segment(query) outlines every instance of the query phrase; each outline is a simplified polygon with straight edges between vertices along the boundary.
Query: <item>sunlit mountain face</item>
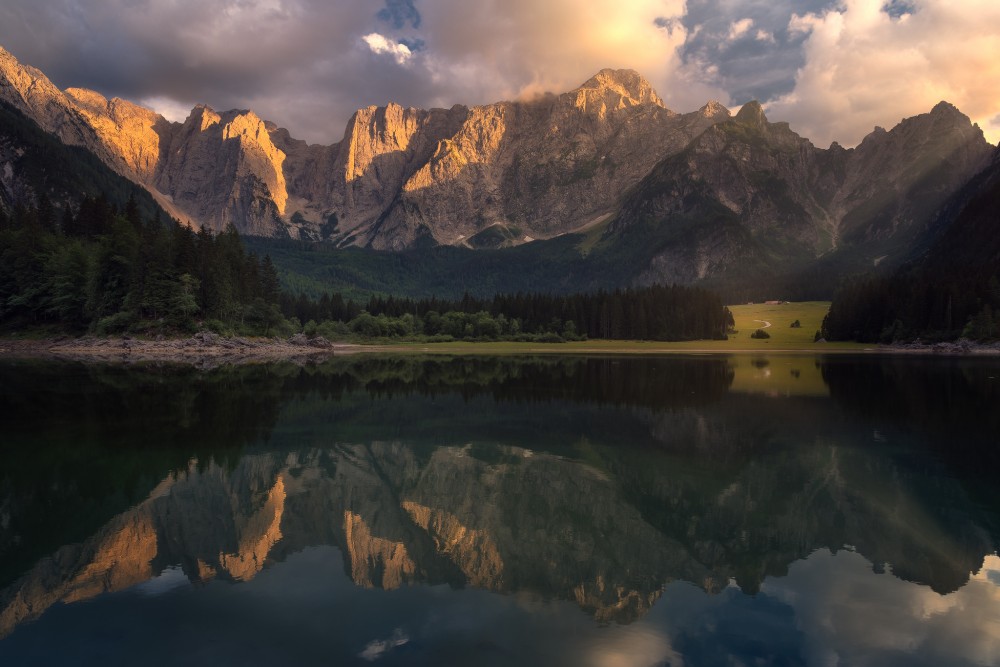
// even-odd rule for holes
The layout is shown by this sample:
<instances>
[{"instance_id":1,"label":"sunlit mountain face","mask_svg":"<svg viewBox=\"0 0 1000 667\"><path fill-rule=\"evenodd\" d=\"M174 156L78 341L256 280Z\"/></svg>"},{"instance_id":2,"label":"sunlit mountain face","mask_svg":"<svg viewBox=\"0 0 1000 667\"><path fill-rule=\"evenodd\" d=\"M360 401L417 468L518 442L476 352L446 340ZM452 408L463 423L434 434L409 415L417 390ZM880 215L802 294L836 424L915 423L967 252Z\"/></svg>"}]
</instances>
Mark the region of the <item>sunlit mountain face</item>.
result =
<instances>
[{"instance_id":1,"label":"sunlit mountain face","mask_svg":"<svg viewBox=\"0 0 1000 667\"><path fill-rule=\"evenodd\" d=\"M763 659L782 664L991 664L996 656L998 514L988 473L995 465L999 365L987 362L804 356L550 359L430 358L337 360L318 366L253 366L202 371L168 367L4 364L0 406L8 426L0 486L0 658L57 662L73 653L103 659L198 664L229 656L313 664L331 658L404 664L455 662L602 664L623 656L638 664Z\"/></svg>"}]
</instances>

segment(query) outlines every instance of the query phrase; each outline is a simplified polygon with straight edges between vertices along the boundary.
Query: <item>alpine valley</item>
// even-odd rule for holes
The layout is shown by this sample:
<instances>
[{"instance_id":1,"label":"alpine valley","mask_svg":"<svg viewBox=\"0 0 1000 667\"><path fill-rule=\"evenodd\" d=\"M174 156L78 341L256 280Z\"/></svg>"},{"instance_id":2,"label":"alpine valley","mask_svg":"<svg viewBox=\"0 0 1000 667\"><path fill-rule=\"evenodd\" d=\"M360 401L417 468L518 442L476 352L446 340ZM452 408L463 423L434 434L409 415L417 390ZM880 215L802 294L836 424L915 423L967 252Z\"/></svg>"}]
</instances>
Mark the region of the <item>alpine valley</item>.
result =
<instances>
[{"instance_id":1,"label":"alpine valley","mask_svg":"<svg viewBox=\"0 0 1000 667\"><path fill-rule=\"evenodd\" d=\"M181 124L122 99L108 100L96 92L56 85L0 47L0 100L5 120L0 129L0 206L9 208L47 196L59 208L79 199L81 183L56 183L23 166L38 147L10 129L28 119L66 145L84 149L114 173L100 177L110 183L120 176L143 187L167 215L190 225L220 231L231 225L274 258L287 287L312 294L331 289L417 296L526 290L558 293L656 283L703 284L732 297L828 297L844 276L900 265L926 252L955 218L973 179L996 160L996 150L967 116L946 101L887 130L878 127L855 148L819 148L780 122L769 122L759 102L748 102L735 115L715 101L690 114L671 111L643 77L631 70L603 70L571 92L481 106L423 110L395 106L361 108L351 118L340 141L328 146L307 144L249 110L218 111L198 105ZM79 150L63 160L61 169L78 173L77 161L97 162Z\"/></svg>"}]
</instances>

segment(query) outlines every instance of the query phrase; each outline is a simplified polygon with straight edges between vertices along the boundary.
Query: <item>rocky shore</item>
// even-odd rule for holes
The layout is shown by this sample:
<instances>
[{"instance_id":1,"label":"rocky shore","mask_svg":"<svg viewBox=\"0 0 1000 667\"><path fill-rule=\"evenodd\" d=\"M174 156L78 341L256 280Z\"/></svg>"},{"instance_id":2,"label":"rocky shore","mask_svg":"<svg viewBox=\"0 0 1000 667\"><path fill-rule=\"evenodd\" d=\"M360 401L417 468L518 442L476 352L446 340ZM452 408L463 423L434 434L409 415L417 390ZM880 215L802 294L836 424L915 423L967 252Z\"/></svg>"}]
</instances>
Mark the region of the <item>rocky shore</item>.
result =
<instances>
[{"instance_id":1,"label":"rocky shore","mask_svg":"<svg viewBox=\"0 0 1000 667\"><path fill-rule=\"evenodd\" d=\"M141 339L128 336L111 338L85 337L61 337L45 339L0 339L0 359L47 359L106 363L160 362L189 364L204 368L228 364L286 361L305 363L320 361L335 355L412 351L468 354L470 350L467 344L460 350L450 350L448 344L428 344L416 347L399 344L360 344L332 342L321 336L309 337L300 333L288 338L267 338L225 337L209 332L200 332L188 338ZM944 356L1000 356L1000 342L983 344L962 339L954 342L926 343L919 341L846 349L828 348L822 343L811 349L767 350L766 353L809 354L890 354ZM512 350L507 343L499 353L546 354L558 353L581 354L706 354L760 354L762 350L752 349L672 347L668 344L633 342L611 348L603 345L586 346L550 344L538 345L525 344L522 350ZM475 345L477 352L490 353L490 342Z\"/></svg>"},{"instance_id":2,"label":"rocky shore","mask_svg":"<svg viewBox=\"0 0 1000 667\"><path fill-rule=\"evenodd\" d=\"M988 343L979 343L966 339L962 339L952 342L924 343L918 339L912 342L880 346L879 349L891 352L944 355L1000 355L1000 342Z\"/></svg>"},{"instance_id":3,"label":"rocky shore","mask_svg":"<svg viewBox=\"0 0 1000 667\"><path fill-rule=\"evenodd\" d=\"M243 363L256 361L301 360L315 360L339 354L346 354L379 349L374 347L332 342L320 336L310 338L301 333L286 339L274 338L223 337L209 332L200 332L188 338L178 339L159 338L154 340L141 339L125 336L120 338L70 337L30 340L0 340L0 358L38 358L106 362L128 362L151 361L194 364L200 366L212 366L228 363Z\"/></svg>"}]
</instances>

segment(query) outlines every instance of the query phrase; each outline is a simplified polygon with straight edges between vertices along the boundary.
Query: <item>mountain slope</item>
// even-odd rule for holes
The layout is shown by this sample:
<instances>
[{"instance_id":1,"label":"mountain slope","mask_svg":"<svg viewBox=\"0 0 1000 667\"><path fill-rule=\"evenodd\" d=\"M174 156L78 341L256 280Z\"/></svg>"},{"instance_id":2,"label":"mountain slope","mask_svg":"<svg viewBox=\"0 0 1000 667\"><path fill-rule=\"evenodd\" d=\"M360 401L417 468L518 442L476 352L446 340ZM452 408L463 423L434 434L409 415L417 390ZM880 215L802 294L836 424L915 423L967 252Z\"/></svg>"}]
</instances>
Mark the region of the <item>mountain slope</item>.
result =
<instances>
[{"instance_id":1,"label":"mountain slope","mask_svg":"<svg viewBox=\"0 0 1000 667\"><path fill-rule=\"evenodd\" d=\"M142 216L151 218L164 212L148 193L129 180L111 170L91 152L80 147L66 145L55 137L39 128L37 124L15 108L0 101L0 213L19 207L29 208L39 205L44 198L57 208L76 203L85 196L96 197L103 195L116 207L123 210L129 198L134 198Z\"/></svg>"},{"instance_id":2,"label":"mountain slope","mask_svg":"<svg viewBox=\"0 0 1000 667\"><path fill-rule=\"evenodd\" d=\"M938 236L922 256L896 270L854 282L839 292L823 325L829 339L891 342L919 337L925 339L953 339L961 335L983 340L1000 339L1000 187L1000 154L1000 149L994 153L990 166L974 178L945 204L931 228Z\"/></svg>"},{"instance_id":3,"label":"mountain slope","mask_svg":"<svg viewBox=\"0 0 1000 667\"><path fill-rule=\"evenodd\" d=\"M612 242L635 243L638 234L652 256L639 282L742 281L795 275L820 261L833 274L862 270L885 260L896 264L906 260L930 231L934 215L955 191L988 164L991 147L970 120L945 102L929 113L905 120L890 131L877 130L854 149L819 149L790 130L786 123L768 123L758 102L745 105L734 119L710 127L681 152L661 162L625 199L608 235Z\"/></svg>"}]
</instances>

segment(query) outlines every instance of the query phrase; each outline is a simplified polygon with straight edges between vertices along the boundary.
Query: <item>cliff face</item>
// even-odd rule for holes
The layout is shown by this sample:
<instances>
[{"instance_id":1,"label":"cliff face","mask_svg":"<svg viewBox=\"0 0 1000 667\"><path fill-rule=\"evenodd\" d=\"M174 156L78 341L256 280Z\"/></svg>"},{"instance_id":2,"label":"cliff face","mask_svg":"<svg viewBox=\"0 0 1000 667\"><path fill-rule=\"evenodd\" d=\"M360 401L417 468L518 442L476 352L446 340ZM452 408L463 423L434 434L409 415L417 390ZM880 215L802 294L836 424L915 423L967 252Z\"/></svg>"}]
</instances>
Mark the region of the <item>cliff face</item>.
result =
<instances>
[{"instance_id":1,"label":"cliff face","mask_svg":"<svg viewBox=\"0 0 1000 667\"><path fill-rule=\"evenodd\" d=\"M170 132L164 138L169 140L153 173L151 184L159 191L168 195L174 205L193 219L215 230L221 230L231 222L243 233L264 236L281 236L286 234L280 220L288 198L283 169L285 154L272 143L267 126L252 112L231 111L221 115L206 107L196 107L183 125L170 127Z\"/></svg>"},{"instance_id":2,"label":"cliff face","mask_svg":"<svg viewBox=\"0 0 1000 667\"><path fill-rule=\"evenodd\" d=\"M297 210L286 216L295 226L295 234L353 245L397 250L421 243L482 246L511 245L572 231L612 211L622 192L636 183L664 155L677 151L706 127L729 115L721 106L706 107L707 111L681 116L667 110L651 87L636 72L605 70L573 92L526 102L503 102L479 107L424 111L392 105L362 109L353 116L341 142L331 147L307 146L280 130L278 143L288 153L289 191Z\"/></svg>"},{"instance_id":3,"label":"cliff face","mask_svg":"<svg viewBox=\"0 0 1000 667\"><path fill-rule=\"evenodd\" d=\"M172 123L155 113L120 99L108 100L94 92L80 89L61 91L41 74L0 49L0 99L9 102L66 143L88 148L118 172L145 186L178 218L219 231L231 222L243 233L331 240L339 244L398 250L419 243L474 245L515 244L568 232L611 212L622 192L636 184L658 160L677 151L707 127L729 115L719 104L682 117L666 109L652 87L634 71L605 69L574 91L527 102L504 102L479 107L425 110L389 106L360 109L349 121L342 141L331 146L308 145L248 111L217 112L199 105L184 123ZM475 239L476 234L492 228L494 232Z\"/></svg>"}]
</instances>

